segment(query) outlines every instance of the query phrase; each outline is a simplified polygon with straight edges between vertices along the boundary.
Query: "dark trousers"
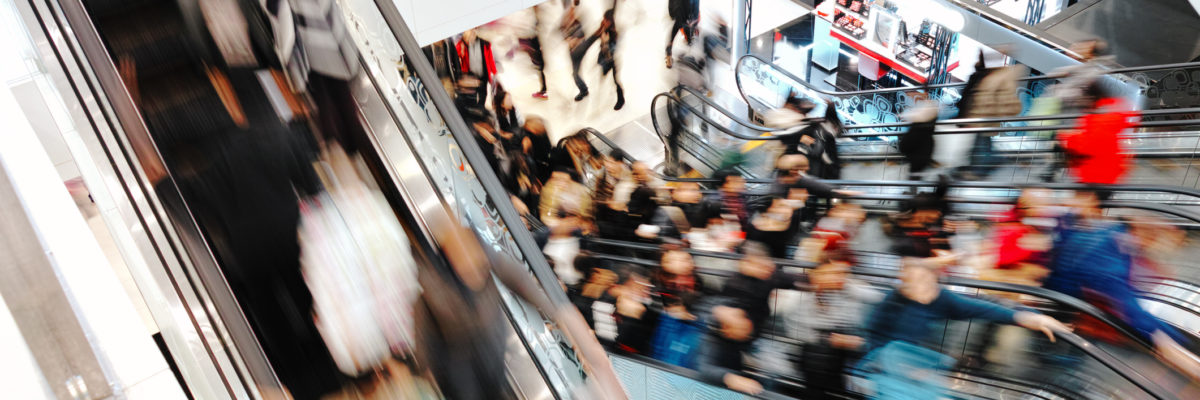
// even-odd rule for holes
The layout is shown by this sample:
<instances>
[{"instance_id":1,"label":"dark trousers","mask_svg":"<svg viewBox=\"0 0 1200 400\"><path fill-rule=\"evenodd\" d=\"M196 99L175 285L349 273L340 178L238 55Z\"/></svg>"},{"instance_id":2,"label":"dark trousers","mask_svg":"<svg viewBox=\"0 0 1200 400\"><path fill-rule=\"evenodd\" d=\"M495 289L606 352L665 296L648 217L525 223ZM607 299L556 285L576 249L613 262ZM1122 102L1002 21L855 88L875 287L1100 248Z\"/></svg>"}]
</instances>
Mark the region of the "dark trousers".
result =
<instances>
[{"instance_id":1,"label":"dark trousers","mask_svg":"<svg viewBox=\"0 0 1200 400\"><path fill-rule=\"evenodd\" d=\"M529 55L533 64L538 71L541 88L539 92L545 93L547 89L544 71L544 65L545 65L543 53L540 44L540 39L536 36L531 38L519 39L519 43Z\"/></svg>"},{"instance_id":2,"label":"dark trousers","mask_svg":"<svg viewBox=\"0 0 1200 400\"><path fill-rule=\"evenodd\" d=\"M980 133L976 135L969 157L971 166L969 170L981 179L986 180L986 176L992 172L999 163L998 158L994 155L994 151L992 145L992 136Z\"/></svg>"},{"instance_id":3,"label":"dark trousers","mask_svg":"<svg viewBox=\"0 0 1200 400\"><path fill-rule=\"evenodd\" d=\"M672 28L669 32L666 50L666 54L669 58L672 54L672 52L674 39L678 32L682 29L684 30L684 36L687 44L691 45L694 34L691 21L684 19L675 19L673 22Z\"/></svg>"},{"instance_id":4,"label":"dark trousers","mask_svg":"<svg viewBox=\"0 0 1200 400\"><path fill-rule=\"evenodd\" d=\"M848 351L835 348L826 343L811 343L804 346L802 357L799 363L799 368L804 376L805 384L805 399L840 399L846 388L846 380L844 372L846 363L850 355Z\"/></svg>"},{"instance_id":5,"label":"dark trousers","mask_svg":"<svg viewBox=\"0 0 1200 400\"><path fill-rule=\"evenodd\" d=\"M598 40L599 36L593 35L585 39L572 50L571 54L573 69L573 76L575 83L579 90L580 94L584 94L588 93L588 88L586 84L579 75L579 72L583 58L592 45Z\"/></svg>"}]
</instances>

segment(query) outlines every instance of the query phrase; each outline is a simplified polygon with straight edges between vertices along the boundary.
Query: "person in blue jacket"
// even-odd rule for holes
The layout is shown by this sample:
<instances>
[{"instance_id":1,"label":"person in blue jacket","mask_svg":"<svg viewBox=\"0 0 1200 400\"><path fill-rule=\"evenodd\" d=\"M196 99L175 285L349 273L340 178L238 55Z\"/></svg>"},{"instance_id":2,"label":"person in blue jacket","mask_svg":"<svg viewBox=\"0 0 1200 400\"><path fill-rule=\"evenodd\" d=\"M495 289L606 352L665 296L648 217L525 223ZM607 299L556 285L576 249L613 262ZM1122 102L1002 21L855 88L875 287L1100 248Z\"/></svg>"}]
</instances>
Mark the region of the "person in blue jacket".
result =
<instances>
[{"instance_id":1,"label":"person in blue jacket","mask_svg":"<svg viewBox=\"0 0 1200 400\"><path fill-rule=\"evenodd\" d=\"M1101 203L1107 196L1106 192L1094 190L1078 190L1072 200L1072 210L1060 218L1051 255L1050 274L1044 282L1043 287L1096 304L1131 326L1141 338L1151 343L1164 359L1195 380L1200 380L1200 361L1178 343L1189 343L1189 339L1182 333L1151 315L1137 302L1137 291L1130 282L1133 257L1137 244L1126 225L1103 217Z\"/></svg>"},{"instance_id":2,"label":"person in blue jacket","mask_svg":"<svg viewBox=\"0 0 1200 400\"><path fill-rule=\"evenodd\" d=\"M880 348L892 341L903 341L920 345L929 337L935 324L947 320L984 319L1006 324L1015 324L1032 330L1041 331L1053 340L1055 331L1068 331L1067 327L1052 317L1029 311L1017 310L987 301L968 297L947 290L938 283L940 266L936 258L923 258L907 257L902 260L901 284L886 296L873 312L867 323L867 350Z\"/></svg>"},{"instance_id":3,"label":"person in blue jacket","mask_svg":"<svg viewBox=\"0 0 1200 400\"><path fill-rule=\"evenodd\" d=\"M1030 311L1016 310L991 302L963 296L943 288L938 282L940 268L952 259L941 257L926 258L906 257L902 260L901 283L880 302L868 320L866 349L869 353L861 366L876 385L874 399L915 399L940 397L944 386L935 370L949 367L948 357L921 345L929 341L936 327L946 320L962 320L975 318L1016 325L1042 332L1054 341L1054 331L1064 332L1069 329L1054 318Z\"/></svg>"}]
</instances>

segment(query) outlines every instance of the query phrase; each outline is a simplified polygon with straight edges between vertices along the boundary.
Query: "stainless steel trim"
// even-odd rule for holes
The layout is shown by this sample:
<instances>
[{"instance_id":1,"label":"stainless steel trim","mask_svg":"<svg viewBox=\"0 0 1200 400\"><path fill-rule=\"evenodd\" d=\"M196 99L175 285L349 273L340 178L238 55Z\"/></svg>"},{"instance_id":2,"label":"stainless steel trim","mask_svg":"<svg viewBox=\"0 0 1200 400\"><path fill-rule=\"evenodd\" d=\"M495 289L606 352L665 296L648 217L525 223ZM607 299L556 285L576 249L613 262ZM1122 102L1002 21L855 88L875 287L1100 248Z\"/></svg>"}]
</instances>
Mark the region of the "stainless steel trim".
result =
<instances>
[{"instance_id":1,"label":"stainless steel trim","mask_svg":"<svg viewBox=\"0 0 1200 400\"><path fill-rule=\"evenodd\" d=\"M79 131L78 137L67 138L68 142L80 143L71 150L81 169L86 169L85 181L101 201L111 201L102 211L113 235L124 246L122 250L135 281L177 362L189 388L196 398L259 398L258 388L248 377L254 375L259 383L277 382L220 273L190 214L182 221L168 219L163 199L178 201L180 197L171 180L156 188L147 180L125 135L131 129L146 134L146 128L82 3L77 0L48 1L29 0L19 5L29 26L41 26L44 32L30 32L38 40L44 65L55 79L63 100L78 99L70 111Z\"/></svg>"}]
</instances>

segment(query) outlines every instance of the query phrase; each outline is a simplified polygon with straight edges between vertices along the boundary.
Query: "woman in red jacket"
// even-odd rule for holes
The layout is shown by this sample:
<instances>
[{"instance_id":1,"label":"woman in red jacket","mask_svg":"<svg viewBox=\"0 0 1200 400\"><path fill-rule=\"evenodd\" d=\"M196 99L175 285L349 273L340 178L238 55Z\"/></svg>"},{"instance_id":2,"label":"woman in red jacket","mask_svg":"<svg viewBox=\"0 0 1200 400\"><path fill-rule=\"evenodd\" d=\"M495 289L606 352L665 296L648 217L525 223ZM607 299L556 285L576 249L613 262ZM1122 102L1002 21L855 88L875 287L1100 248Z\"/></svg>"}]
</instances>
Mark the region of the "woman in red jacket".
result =
<instances>
[{"instance_id":1,"label":"woman in red jacket","mask_svg":"<svg viewBox=\"0 0 1200 400\"><path fill-rule=\"evenodd\" d=\"M1096 96L1099 98L1085 116L1081 117L1079 130L1065 134L1061 139L1063 148L1066 153L1069 167L1080 183L1093 184L1115 184L1120 182L1128 170L1128 156L1121 142L1124 132L1133 126L1138 116L1137 112L1133 111L1119 98Z\"/></svg>"}]
</instances>

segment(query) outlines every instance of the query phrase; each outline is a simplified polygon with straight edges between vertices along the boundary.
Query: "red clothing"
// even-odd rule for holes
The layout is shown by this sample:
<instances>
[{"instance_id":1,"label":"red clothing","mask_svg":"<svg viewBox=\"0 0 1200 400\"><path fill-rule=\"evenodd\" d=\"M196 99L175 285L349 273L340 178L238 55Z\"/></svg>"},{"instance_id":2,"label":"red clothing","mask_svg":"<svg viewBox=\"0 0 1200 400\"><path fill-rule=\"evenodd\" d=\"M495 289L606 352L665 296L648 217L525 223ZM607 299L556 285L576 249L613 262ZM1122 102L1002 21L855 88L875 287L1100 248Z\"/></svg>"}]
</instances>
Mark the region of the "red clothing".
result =
<instances>
[{"instance_id":1,"label":"red clothing","mask_svg":"<svg viewBox=\"0 0 1200 400\"><path fill-rule=\"evenodd\" d=\"M1046 253L1042 251L1030 250L1020 246L1020 239L1028 234L1038 233L1035 228L1019 223L1006 223L998 225L994 230L995 240L997 247L997 253L996 269L1021 269L1021 263L1031 263L1040 265L1044 263L1046 258Z\"/></svg>"},{"instance_id":2,"label":"red clothing","mask_svg":"<svg viewBox=\"0 0 1200 400\"><path fill-rule=\"evenodd\" d=\"M1071 170L1080 183L1095 184L1115 184L1120 182L1128 170L1129 156L1125 152L1121 142L1123 132L1132 127L1139 113L1129 110L1120 99L1108 98L1097 101L1097 113L1088 114L1080 119L1080 129L1062 136L1062 145L1067 154Z\"/></svg>"},{"instance_id":3,"label":"red clothing","mask_svg":"<svg viewBox=\"0 0 1200 400\"><path fill-rule=\"evenodd\" d=\"M482 53L485 59L484 65L487 72L487 76L478 78L491 81L496 72L496 67L493 56L491 47L489 42L481 39L475 39L479 41L482 47ZM461 39L456 42L456 49L459 59L459 64L461 72L465 74L470 73L470 54L468 45Z\"/></svg>"}]
</instances>

